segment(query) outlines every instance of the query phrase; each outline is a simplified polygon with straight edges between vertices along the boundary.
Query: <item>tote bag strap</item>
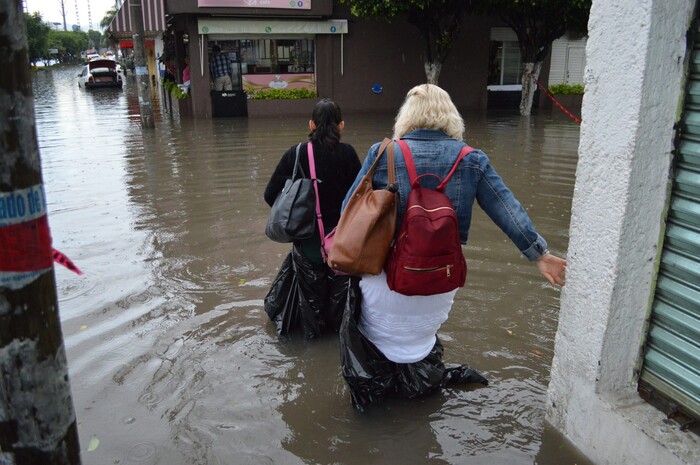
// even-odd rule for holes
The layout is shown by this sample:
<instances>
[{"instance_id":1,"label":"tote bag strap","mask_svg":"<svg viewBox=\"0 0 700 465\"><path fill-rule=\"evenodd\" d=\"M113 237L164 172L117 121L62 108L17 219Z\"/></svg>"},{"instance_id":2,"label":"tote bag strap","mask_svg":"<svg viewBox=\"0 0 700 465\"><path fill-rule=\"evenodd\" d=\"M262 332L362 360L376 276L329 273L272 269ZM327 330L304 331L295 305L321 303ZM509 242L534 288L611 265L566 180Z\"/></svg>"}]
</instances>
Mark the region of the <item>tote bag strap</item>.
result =
<instances>
[{"instance_id":1,"label":"tote bag strap","mask_svg":"<svg viewBox=\"0 0 700 465\"><path fill-rule=\"evenodd\" d=\"M365 176L371 180L373 174L376 168L381 157L386 150L387 153L388 185L395 183L394 160L394 150L392 142L394 142L391 139L385 138L380 145L377 156L370 168Z\"/></svg>"},{"instance_id":2,"label":"tote bag strap","mask_svg":"<svg viewBox=\"0 0 700 465\"><path fill-rule=\"evenodd\" d=\"M324 261L328 259L325 238L326 236L322 220L322 216L320 206L320 199L318 191L318 181L316 178L315 164L312 143L308 141L307 152L309 159L311 178L314 182L314 186L316 193L316 212L321 243L321 250ZM387 155L388 186L395 183L394 159L393 140L386 138L381 142L377 157L365 176L370 179L376 169L379 160L382 154L386 151Z\"/></svg>"},{"instance_id":3,"label":"tote bag strap","mask_svg":"<svg viewBox=\"0 0 700 465\"><path fill-rule=\"evenodd\" d=\"M296 179L297 171L298 169L301 173L301 178L305 178L306 176L304 171L299 162L300 155L300 151L301 143L299 143L296 148L295 162L292 175L292 180Z\"/></svg>"}]
</instances>

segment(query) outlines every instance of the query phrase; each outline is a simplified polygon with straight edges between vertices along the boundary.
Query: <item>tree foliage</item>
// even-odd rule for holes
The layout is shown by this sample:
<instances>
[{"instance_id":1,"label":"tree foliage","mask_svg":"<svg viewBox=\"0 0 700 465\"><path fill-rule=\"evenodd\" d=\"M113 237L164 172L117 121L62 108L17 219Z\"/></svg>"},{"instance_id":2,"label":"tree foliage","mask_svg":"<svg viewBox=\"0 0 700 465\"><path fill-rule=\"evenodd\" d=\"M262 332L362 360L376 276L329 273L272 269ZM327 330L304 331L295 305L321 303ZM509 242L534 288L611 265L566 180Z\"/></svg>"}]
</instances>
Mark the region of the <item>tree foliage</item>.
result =
<instances>
[{"instance_id":1,"label":"tree foliage","mask_svg":"<svg viewBox=\"0 0 700 465\"><path fill-rule=\"evenodd\" d=\"M423 40L423 59L428 83L437 84L441 68L451 51L460 32L464 17L473 10L473 0L341 0L341 3L349 5L352 14L359 17L386 19L390 21L394 17L405 16L407 22L419 29Z\"/></svg>"},{"instance_id":2,"label":"tree foliage","mask_svg":"<svg viewBox=\"0 0 700 465\"><path fill-rule=\"evenodd\" d=\"M110 34L107 29L115 18L117 14L117 9L115 5L106 12L104 16L100 22L100 27L103 31L102 36L100 43L103 46L108 46L112 45L114 41L111 38Z\"/></svg>"},{"instance_id":3,"label":"tree foliage","mask_svg":"<svg viewBox=\"0 0 700 465\"><path fill-rule=\"evenodd\" d=\"M585 33L592 0L481 0L480 10L501 17L506 24L512 28L518 37L523 62L531 62L544 61L550 51L552 42L569 31Z\"/></svg>"},{"instance_id":4,"label":"tree foliage","mask_svg":"<svg viewBox=\"0 0 700 465\"><path fill-rule=\"evenodd\" d=\"M486 13L500 16L506 24L512 28L517 35L523 65L522 88L522 97L520 105L520 111L522 115L530 115L536 83L532 79L538 79L542 64L549 54L553 41L564 35L568 31L585 33L592 0L480 0L479 10Z\"/></svg>"},{"instance_id":5,"label":"tree foliage","mask_svg":"<svg viewBox=\"0 0 700 465\"><path fill-rule=\"evenodd\" d=\"M108 28L112 21L115 17L117 13L117 9L116 6L112 6L105 14L105 15L100 22L100 29L104 29Z\"/></svg>"},{"instance_id":6,"label":"tree foliage","mask_svg":"<svg viewBox=\"0 0 700 465\"><path fill-rule=\"evenodd\" d=\"M43 21L40 13L36 12L31 14L24 13L27 32L29 60L33 64L39 60L48 56L48 40L50 28Z\"/></svg>"},{"instance_id":7,"label":"tree foliage","mask_svg":"<svg viewBox=\"0 0 700 465\"><path fill-rule=\"evenodd\" d=\"M98 31L92 30L87 31L87 35L89 43L89 47L99 49L103 41L103 34Z\"/></svg>"},{"instance_id":8,"label":"tree foliage","mask_svg":"<svg viewBox=\"0 0 700 465\"><path fill-rule=\"evenodd\" d=\"M58 49L61 60L62 61L80 56L80 52L88 48L89 41L87 33L80 31L59 31L51 30L49 33L49 48L53 48Z\"/></svg>"}]
</instances>

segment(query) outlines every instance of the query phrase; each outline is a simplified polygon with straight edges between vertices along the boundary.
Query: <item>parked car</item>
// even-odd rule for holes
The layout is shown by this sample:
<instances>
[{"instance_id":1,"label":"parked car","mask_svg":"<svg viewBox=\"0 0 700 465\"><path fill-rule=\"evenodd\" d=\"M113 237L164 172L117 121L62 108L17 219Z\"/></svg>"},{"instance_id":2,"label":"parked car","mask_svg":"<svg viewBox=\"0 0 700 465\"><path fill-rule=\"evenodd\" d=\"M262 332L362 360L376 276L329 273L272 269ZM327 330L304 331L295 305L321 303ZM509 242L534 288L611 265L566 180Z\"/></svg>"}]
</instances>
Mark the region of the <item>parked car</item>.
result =
<instances>
[{"instance_id":1,"label":"parked car","mask_svg":"<svg viewBox=\"0 0 700 465\"><path fill-rule=\"evenodd\" d=\"M118 72L116 62L109 59L97 59L89 62L84 66L83 70L78 76L78 87L84 87L87 89L105 87L116 87L121 88L123 85L122 75Z\"/></svg>"}]
</instances>

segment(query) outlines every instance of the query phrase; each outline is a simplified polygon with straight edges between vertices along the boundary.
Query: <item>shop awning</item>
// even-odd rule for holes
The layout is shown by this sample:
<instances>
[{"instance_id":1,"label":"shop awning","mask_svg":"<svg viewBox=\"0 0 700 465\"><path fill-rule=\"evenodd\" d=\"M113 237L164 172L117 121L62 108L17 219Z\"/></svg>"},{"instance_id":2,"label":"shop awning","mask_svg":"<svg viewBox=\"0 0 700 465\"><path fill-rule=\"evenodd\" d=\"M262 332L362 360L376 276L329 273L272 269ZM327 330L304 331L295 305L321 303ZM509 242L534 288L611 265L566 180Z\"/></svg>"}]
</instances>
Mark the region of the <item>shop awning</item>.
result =
<instances>
[{"instance_id":1,"label":"shop awning","mask_svg":"<svg viewBox=\"0 0 700 465\"><path fill-rule=\"evenodd\" d=\"M142 4L143 15L144 35L153 37L158 33L166 30L166 25L164 4L164 0L141 0ZM110 24L108 30L113 38L131 38L132 31L131 18L131 9L129 0L125 0L117 12L116 16Z\"/></svg>"},{"instance_id":2,"label":"shop awning","mask_svg":"<svg viewBox=\"0 0 700 465\"><path fill-rule=\"evenodd\" d=\"M346 34L348 30L347 20L323 20L319 21L307 20L265 20L214 18L202 18L198 20L198 34L215 35L221 34L232 35L295 35L334 34Z\"/></svg>"},{"instance_id":3,"label":"shop awning","mask_svg":"<svg viewBox=\"0 0 700 465\"><path fill-rule=\"evenodd\" d=\"M130 40L120 40L119 43L119 48L123 50L126 49L133 49L133 41L129 39ZM156 44L154 40L146 40L145 42L145 46L148 47L152 47Z\"/></svg>"}]
</instances>

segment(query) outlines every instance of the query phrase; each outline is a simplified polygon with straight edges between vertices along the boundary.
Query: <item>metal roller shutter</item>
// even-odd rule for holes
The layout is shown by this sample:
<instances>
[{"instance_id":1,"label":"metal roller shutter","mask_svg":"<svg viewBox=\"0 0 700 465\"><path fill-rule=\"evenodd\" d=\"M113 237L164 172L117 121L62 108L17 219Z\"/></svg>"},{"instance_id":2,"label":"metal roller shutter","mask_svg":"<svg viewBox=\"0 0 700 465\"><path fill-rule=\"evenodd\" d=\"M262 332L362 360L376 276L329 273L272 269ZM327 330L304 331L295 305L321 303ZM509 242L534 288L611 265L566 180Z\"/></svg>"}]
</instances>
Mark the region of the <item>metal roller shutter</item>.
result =
<instances>
[{"instance_id":1,"label":"metal roller shutter","mask_svg":"<svg viewBox=\"0 0 700 465\"><path fill-rule=\"evenodd\" d=\"M652 394L691 417L700 420L700 27L696 32L689 71L679 143L676 153L672 195L669 207L666 229L651 317L640 380L640 390Z\"/></svg>"}]
</instances>

